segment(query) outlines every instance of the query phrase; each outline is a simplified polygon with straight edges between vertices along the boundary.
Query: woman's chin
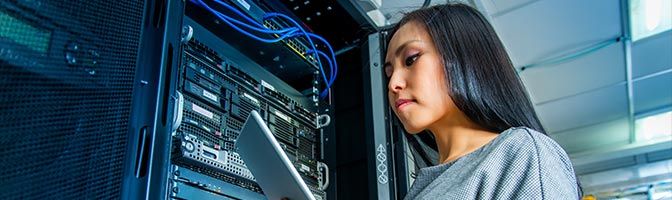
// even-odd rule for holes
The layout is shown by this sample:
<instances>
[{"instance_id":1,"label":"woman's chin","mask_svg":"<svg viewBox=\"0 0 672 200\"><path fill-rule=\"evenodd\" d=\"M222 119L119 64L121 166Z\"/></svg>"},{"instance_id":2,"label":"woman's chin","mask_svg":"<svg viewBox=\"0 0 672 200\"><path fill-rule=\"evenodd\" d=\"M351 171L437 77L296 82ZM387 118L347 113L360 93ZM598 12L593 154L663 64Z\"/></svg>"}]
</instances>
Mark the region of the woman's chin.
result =
<instances>
[{"instance_id":1,"label":"woman's chin","mask_svg":"<svg viewBox=\"0 0 672 200\"><path fill-rule=\"evenodd\" d=\"M410 113L402 113L397 115L406 132L410 133L411 134L416 134L425 130L426 129L426 125L422 122L427 119L422 118L418 119L418 117L413 117L415 116L408 114Z\"/></svg>"},{"instance_id":2,"label":"woman's chin","mask_svg":"<svg viewBox=\"0 0 672 200\"><path fill-rule=\"evenodd\" d=\"M422 128L414 127L412 127L408 125L404 124L404 129L405 129L407 133L412 134L416 134L421 132L425 129Z\"/></svg>"}]
</instances>

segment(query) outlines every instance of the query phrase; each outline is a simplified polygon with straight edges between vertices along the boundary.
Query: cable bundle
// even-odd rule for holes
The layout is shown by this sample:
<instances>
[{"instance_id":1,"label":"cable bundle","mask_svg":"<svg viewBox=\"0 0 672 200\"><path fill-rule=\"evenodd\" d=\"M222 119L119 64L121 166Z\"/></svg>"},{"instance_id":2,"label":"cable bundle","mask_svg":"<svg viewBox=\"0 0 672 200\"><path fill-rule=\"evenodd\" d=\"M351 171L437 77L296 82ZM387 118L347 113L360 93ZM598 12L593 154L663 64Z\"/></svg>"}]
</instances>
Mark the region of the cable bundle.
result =
<instances>
[{"instance_id":1,"label":"cable bundle","mask_svg":"<svg viewBox=\"0 0 672 200\"><path fill-rule=\"evenodd\" d=\"M247 22L240 21L230 16L225 15L211 7L202 0L193 0L191 1L203 7L215 15L224 22L237 31L258 41L266 43L275 43L293 37L305 37L312 49L307 51L308 54L312 54L317 59L319 68L326 86L324 90L320 94L320 98L325 98L337 75L338 67L333 49L326 39L314 33L308 32L293 19L290 17L284 14L272 12L266 13L263 17L264 20L274 18L281 18L289 22L295 26L278 30L271 30L230 5L220 0L214 0L214 2L219 4L246 20ZM327 48L329 54L326 53L317 49L312 39L316 39L323 43ZM328 79L323 67L320 57L324 57L327 61L329 65L330 74ZM263 34L268 34L275 35L277 38L270 39L259 36L249 31L254 31Z\"/></svg>"}]
</instances>

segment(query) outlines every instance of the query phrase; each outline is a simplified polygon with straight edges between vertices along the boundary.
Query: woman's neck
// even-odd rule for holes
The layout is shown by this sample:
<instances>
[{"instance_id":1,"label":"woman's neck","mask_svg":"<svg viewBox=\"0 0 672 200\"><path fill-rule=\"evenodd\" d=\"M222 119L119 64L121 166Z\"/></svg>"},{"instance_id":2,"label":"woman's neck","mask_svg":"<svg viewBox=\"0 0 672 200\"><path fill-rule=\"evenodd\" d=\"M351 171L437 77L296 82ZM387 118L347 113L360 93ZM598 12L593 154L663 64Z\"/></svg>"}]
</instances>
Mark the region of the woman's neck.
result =
<instances>
[{"instance_id":1,"label":"woman's neck","mask_svg":"<svg viewBox=\"0 0 672 200\"><path fill-rule=\"evenodd\" d=\"M445 163L453 161L467 154L472 152L485 145L497 137L499 133L488 131L467 119L466 117L462 120L454 120L457 118L453 118L449 121L438 122L429 129L433 134L437 144L439 156L439 163Z\"/></svg>"}]
</instances>

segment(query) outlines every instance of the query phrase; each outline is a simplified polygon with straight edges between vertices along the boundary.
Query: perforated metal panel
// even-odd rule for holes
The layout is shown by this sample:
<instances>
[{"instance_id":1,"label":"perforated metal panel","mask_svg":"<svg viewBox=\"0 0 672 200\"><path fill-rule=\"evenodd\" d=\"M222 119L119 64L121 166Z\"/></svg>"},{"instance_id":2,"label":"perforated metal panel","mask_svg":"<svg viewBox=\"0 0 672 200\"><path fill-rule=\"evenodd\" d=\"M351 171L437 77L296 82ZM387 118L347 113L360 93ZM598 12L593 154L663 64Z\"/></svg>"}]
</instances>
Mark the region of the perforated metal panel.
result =
<instances>
[{"instance_id":1,"label":"perforated metal panel","mask_svg":"<svg viewBox=\"0 0 672 200\"><path fill-rule=\"evenodd\" d=\"M141 0L94 1L90 0L2 0L0 4L0 91L0 199L103 199L118 198L122 189L123 167L128 138L132 94L144 6Z\"/></svg>"}]
</instances>

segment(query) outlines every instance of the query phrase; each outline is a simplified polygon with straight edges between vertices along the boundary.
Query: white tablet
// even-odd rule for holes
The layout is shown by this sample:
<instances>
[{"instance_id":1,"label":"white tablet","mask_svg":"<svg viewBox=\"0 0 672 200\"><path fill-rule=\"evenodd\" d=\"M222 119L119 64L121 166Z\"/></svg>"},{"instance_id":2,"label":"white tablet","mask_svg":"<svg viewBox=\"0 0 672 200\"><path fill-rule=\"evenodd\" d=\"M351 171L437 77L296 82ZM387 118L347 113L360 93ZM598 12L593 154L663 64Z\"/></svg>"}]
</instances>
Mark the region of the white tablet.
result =
<instances>
[{"instance_id":1,"label":"white tablet","mask_svg":"<svg viewBox=\"0 0 672 200\"><path fill-rule=\"evenodd\" d=\"M245 124L236 142L238 152L246 165L269 200L279 200L285 198L292 200L314 200L315 198L297 171L264 121L256 111L252 111Z\"/></svg>"}]
</instances>

